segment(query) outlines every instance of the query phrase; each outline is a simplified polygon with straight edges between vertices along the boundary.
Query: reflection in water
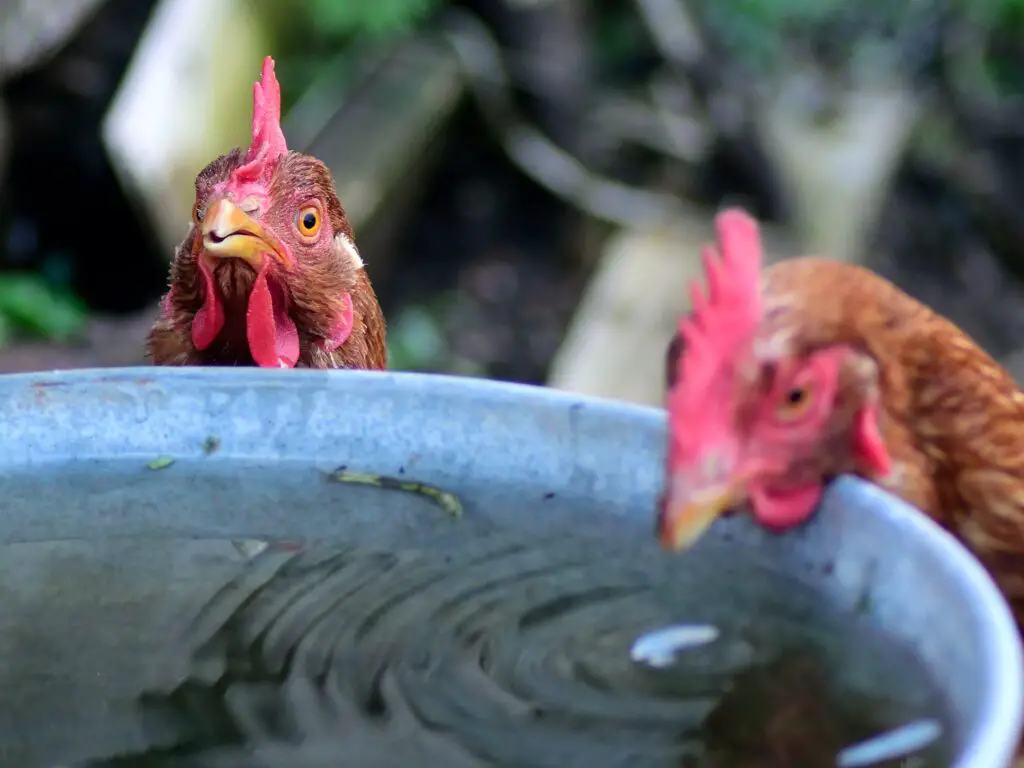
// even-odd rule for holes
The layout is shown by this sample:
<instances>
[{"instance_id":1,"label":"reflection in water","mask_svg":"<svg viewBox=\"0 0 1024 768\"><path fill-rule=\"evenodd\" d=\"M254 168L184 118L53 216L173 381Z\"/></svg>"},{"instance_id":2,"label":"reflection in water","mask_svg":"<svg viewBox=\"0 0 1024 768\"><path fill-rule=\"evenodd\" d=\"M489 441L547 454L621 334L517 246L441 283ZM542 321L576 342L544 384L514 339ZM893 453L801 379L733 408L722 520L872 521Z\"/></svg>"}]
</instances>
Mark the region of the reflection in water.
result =
<instances>
[{"instance_id":1,"label":"reflection in water","mask_svg":"<svg viewBox=\"0 0 1024 768\"><path fill-rule=\"evenodd\" d=\"M940 721L923 718L876 734L840 749L843 721L856 726L861 720L858 710L872 706L870 700L835 700L828 677L827 664L812 645L798 651L789 648L767 663L754 665L738 674L703 724L706 763L710 763L792 766L836 765L840 768L879 768L890 765L907 768L902 758L915 757L943 735ZM717 627L690 624L664 628L646 633L635 641L631 650L634 660L659 668L675 664L679 654L718 639ZM696 758L687 763L700 763Z\"/></svg>"},{"instance_id":2,"label":"reflection in water","mask_svg":"<svg viewBox=\"0 0 1024 768\"><path fill-rule=\"evenodd\" d=\"M515 540L507 533L480 537L470 551L377 552L333 547L242 547L251 554L179 634L166 639L186 657L184 671L148 688L136 701L146 746L95 753L78 768L145 766L212 768L303 768L315 766L496 766L567 768L571 766L698 766L710 768L833 767L840 748L925 715L946 722L937 696L910 657L852 622L830 618L796 582L762 572L757 575L763 595L756 607L742 593L699 617L720 629L717 640L682 652L672 667L657 669L632 661L629 648L643 632L679 622L708 602L708 594L672 592L656 569L637 568L636 557L615 550L613 543L577 547ZM919 766L940 766L947 744L937 743L920 757ZM728 587L706 588L728 598Z\"/></svg>"},{"instance_id":3,"label":"reflection in water","mask_svg":"<svg viewBox=\"0 0 1024 768\"><path fill-rule=\"evenodd\" d=\"M678 655L688 650L716 641L720 635L716 626L687 624L672 627L668 627L646 633L638 638L631 647L632 660L657 668L668 667L675 663Z\"/></svg>"},{"instance_id":4,"label":"reflection in water","mask_svg":"<svg viewBox=\"0 0 1024 768\"><path fill-rule=\"evenodd\" d=\"M892 731L869 744L862 742L852 751L846 748L852 737L863 739L880 735L874 729L879 721L870 714L874 701L853 695L837 696L828 678L827 667L820 655L809 648L798 652L784 652L770 662L742 671L734 680L732 686L705 720L703 726L706 754L703 760L693 760L683 764L731 768L738 765L747 768L831 768L835 766L870 765L876 768L907 768L906 756L933 742L939 734L923 734L929 737L911 744L912 750L900 749L904 729ZM919 719L917 732L923 723Z\"/></svg>"}]
</instances>

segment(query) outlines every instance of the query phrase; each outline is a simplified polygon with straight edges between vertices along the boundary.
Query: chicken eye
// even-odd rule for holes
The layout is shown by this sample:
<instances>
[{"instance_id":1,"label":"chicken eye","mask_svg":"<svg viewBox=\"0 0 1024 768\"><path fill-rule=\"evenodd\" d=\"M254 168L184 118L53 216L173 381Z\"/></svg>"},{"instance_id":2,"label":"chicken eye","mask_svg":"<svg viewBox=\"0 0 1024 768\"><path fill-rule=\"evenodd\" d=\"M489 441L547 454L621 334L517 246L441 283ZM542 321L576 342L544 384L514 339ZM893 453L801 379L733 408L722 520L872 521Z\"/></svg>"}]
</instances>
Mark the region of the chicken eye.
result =
<instances>
[{"instance_id":1,"label":"chicken eye","mask_svg":"<svg viewBox=\"0 0 1024 768\"><path fill-rule=\"evenodd\" d=\"M299 212L297 219L297 228L302 235L308 237L313 237L320 231L321 221L318 211L315 207L310 206L303 209Z\"/></svg>"},{"instance_id":2,"label":"chicken eye","mask_svg":"<svg viewBox=\"0 0 1024 768\"><path fill-rule=\"evenodd\" d=\"M780 417L785 420L793 419L801 415L810 404L812 400L811 393L808 387L804 386L794 386L787 389L784 393L778 411Z\"/></svg>"}]
</instances>

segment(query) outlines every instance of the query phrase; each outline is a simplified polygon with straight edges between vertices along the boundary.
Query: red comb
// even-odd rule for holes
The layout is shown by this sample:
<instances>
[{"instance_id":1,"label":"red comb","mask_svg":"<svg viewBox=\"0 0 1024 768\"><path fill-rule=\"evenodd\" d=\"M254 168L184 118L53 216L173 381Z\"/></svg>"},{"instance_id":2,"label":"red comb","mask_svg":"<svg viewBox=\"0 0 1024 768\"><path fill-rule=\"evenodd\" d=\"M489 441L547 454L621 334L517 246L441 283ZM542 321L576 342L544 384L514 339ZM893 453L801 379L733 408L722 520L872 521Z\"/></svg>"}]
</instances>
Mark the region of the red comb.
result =
<instances>
[{"instance_id":1,"label":"red comb","mask_svg":"<svg viewBox=\"0 0 1024 768\"><path fill-rule=\"evenodd\" d=\"M712 386L725 373L731 372L736 356L755 333L761 317L760 275L762 252L757 222L741 209L729 209L719 214L715 221L719 248L708 245L703 248L702 256L708 287L706 297L697 280L691 286L692 313L680 321L679 329L684 351L678 361L678 384L669 394L669 407L674 426L679 425L679 434L691 434L694 451L699 449L704 439L700 425L719 410L712 400ZM680 443L676 448L686 451Z\"/></svg>"},{"instance_id":2,"label":"red comb","mask_svg":"<svg viewBox=\"0 0 1024 768\"><path fill-rule=\"evenodd\" d=\"M280 87L274 72L274 60L268 56L264 59L260 81L254 84L254 95L251 143L246 153L244 164L233 171L231 178L232 185L238 187L264 178L272 162L288 151L285 139L280 126L281 108L280 101Z\"/></svg>"}]
</instances>

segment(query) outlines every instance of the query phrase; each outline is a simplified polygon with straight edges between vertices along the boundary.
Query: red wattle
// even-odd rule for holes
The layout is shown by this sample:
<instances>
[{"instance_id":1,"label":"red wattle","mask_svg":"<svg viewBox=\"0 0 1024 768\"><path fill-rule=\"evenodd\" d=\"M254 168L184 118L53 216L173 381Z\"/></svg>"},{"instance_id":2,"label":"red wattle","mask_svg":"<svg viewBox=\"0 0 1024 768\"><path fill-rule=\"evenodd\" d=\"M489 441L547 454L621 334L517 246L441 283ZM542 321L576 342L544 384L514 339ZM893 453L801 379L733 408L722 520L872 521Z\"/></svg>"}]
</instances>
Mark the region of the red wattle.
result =
<instances>
[{"instance_id":1,"label":"red wattle","mask_svg":"<svg viewBox=\"0 0 1024 768\"><path fill-rule=\"evenodd\" d=\"M198 259L198 267L203 283L203 306L196 312L191 325L191 335L193 344L196 349L202 351L212 344L223 327L225 322L224 310L216 292L212 276L207 266L202 259ZM169 291L167 298L168 303L171 297Z\"/></svg>"},{"instance_id":2,"label":"red wattle","mask_svg":"<svg viewBox=\"0 0 1024 768\"><path fill-rule=\"evenodd\" d=\"M247 340L253 359L259 367L290 368L295 366L299 358L299 339L296 325L288 315L283 293L279 286L269 282L267 278L268 260L265 259L254 283L249 300L246 317Z\"/></svg>"},{"instance_id":3,"label":"red wattle","mask_svg":"<svg viewBox=\"0 0 1024 768\"><path fill-rule=\"evenodd\" d=\"M872 476L885 477L890 471L892 462L878 426L878 405L866 405L856 414L853 431L853 437L856 456L865 470Z\"/></svg>"},{"instance_id":4,"label":"red wattle","mask_svg":"<svg viewBox=\"0 0 1024 768\"><path fill-rule=\"evenodd\" d=\"M813 483L804 486L789 488L780 491L755 488L750 493L750 501L754 514L758 521L768 528L779 531L791 528L806 521L814 511L823 493L823 484Z\"/></svg>"}]
</instances>

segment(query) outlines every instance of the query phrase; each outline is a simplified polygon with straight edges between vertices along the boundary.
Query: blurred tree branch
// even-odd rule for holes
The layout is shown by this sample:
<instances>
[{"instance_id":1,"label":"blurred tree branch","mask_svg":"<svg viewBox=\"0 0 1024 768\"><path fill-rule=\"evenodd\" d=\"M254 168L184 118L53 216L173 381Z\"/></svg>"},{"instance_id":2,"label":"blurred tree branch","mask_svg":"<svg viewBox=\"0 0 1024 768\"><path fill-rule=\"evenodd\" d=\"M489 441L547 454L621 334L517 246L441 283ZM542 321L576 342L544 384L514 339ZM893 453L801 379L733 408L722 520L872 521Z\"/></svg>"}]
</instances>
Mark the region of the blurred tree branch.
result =
<instances>
[{"instance_id":1,"label":"blurred tree branch","mask_svg":"<svg viewBox=\"0 0 1024 768\"><path fill-rule=\"evenodd\" d=\"M731 15L704 7L707 24L701 27L680 0L636 0L636 9L662 62L648 78L643 97L564 84L546 89L543 78L525 77L519 66L516 85L526 80L551 100L551 91L564 94L563 110L591 136L590 145L615 147L626 142L662 153L666 161L697 169L715 152L724 152L757 179L770 198L769 208L775 215L792 212L805 246L839 258L859 259L919 114L919 102L910 89L905 55L877 56L869 63L856 51L847 53L845 63L834 67L811 54L785 53L774 45L741 56L729 47L783 24L780 13L795 13L786 0L761 0L763 14L750 22L748 3ZM533 179L594 217L625 226L669 220L680 214L672 195L629 185L590 167L591 159L557 128L529 125L520 115L503 52L485 24L464 11L445 15L444 33L453 46L487 118L513 160ZM772 59L765 78L750 77L752 59ZM574 19L573 2L530 4L545 7L556 5ZM806 24L829 18L818 4ZM577 30L561 36L580 36Z\"/></svg>"},{"instance_id":2,"label":"blurred tree branch","mask_svg":"<svg viewBox=\"0 0 1024 768\"><path fill-rule=\"evenodd\" d=\"M979 157L1002 137L1018 141L1024 109L1018 100L993 107L991 93L1007 90L1007 74L991 63L991 50L1013 44L1016 60L1021 61L1024 48L1013 35L1024 15L1020 0L985 0L978 5L946 0L802 3L795 0L746 0L732 4L701 0L634 0L635 11L660 62L647 69L642 85L616 89L600 82L602 72L579 64L595 57L595 17L608 9L591 7L585 15L572 0L504 0L540 38L524 51L505 52L485 25L462 11L444 16L443 32L453 45L487 117L514 162L539 183L596 218L626 226L673 216L673 202L649 183L635 187L613 173L617 158L631 147L662 156L663 164L692 179L714 156L724 156L756 183L759 207L770 216L789 218L797 227L803 247L842 259L863 260L895 175L922 137L922 120L941 114L951 126L951 182L973 190L975 200L985 200L985 187L1003 202L980 203L979 216L995 239L1024 245L1024 226L1009 217L1007 171L994 156L982 163ZM546 102L536 127L525 120L513 94L518 88ZM967 162L972 172L964 176L957 165ZM550 51L558 40L564 43L557 56ZM1024 77L1014 73L1017 94Z\"/></svg>"},{"instance_id":3,"label":"blurred tree branch","mask_svg":"<svg viewBox=\"0 0 1024 768\"><path fill-rule=\"evenodd\" d=\"M511 85L499 46L486 26L476 16L464 11L453 11L445 15L442 34L451 45L477 98L484 116L515 163L529 176L556 195L598 219L625 226L666 223L678 212L678 201L673 196L634 187L596 173L584 166L579 160L521 117L511 95Z\"/></svg>"}]
</instances>

